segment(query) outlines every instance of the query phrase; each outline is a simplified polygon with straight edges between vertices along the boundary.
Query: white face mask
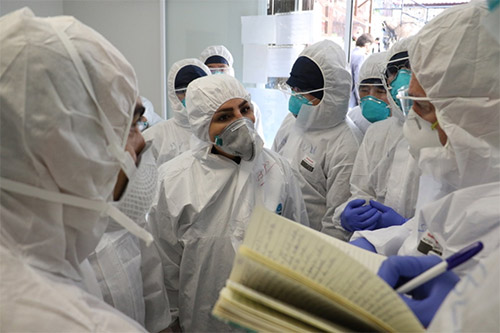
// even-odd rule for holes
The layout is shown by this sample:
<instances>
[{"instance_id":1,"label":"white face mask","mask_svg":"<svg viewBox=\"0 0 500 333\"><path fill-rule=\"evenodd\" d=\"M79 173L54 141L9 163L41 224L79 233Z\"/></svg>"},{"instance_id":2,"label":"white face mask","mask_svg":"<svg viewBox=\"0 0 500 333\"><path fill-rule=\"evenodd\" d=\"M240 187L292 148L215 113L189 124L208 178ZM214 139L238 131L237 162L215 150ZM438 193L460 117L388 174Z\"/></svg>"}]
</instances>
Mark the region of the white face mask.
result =
<instances>
[{"instance_id":1,"label":"white face mask","mask_svg":"<svg viewBox=\"0 0 500 333\"><path fill-rule=\"evenodd\" d=\"M223 151L231 155L241 157L242 160L248 161L252 161L257 154L259 149L258 136L255 131L253 122L250 119L243 117L229 124L220 134L215 137L215 145L219 147Z\"/></svg>"},{"instance_id":2,"label":"white face mask","mask_svg":"<svg viewBox=\"0 0 500 333\"><path fill-rule=\"evenodd\" d=\"M153 153L151 142L148 142L140 155L140 159L137 171L132 179L128 183L125 191L119 201L111 203L136 223L141 224L144 220L145 216L152 204L157 190L158 174L158 169L156 163L156 159ZM113 231L121 229L121 226L110 220L106 231Z\"/></svg>"},{"instance_id":3,"label":"white face mask","mask_svg":"<svg viewBox=\"0 0 500 333\"><path fill-rule=\"evenodd\" d=\"M420 149L428 147L442 147L437 130L433 129L430 123L422 118L411 108L407 116L403 126L403 133L409 144L409 151L416 161L418 161L420 156Z\"/></svg>"}]
</instances>

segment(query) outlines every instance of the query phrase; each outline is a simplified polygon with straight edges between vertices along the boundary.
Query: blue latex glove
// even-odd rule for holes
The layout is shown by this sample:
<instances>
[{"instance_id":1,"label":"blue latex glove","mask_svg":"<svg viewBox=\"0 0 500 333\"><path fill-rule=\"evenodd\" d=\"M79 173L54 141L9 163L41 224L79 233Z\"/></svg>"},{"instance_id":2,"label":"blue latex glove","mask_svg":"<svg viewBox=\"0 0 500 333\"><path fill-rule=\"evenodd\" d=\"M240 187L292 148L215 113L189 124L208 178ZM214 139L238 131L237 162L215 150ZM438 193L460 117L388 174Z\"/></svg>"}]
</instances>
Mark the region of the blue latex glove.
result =
<instances>
[{"instance_id":1,"label":"blue latex glove","mask_svg":"<svg viewBox=\"0 0 500 333\"><path fill-rule=\"evenodd\" d=\"M348 243L369 251L372 252L377 253L375 247L365 238L359 238L355 240Z\"/></svg>"},{"instance_id":2,"label":"blue latex glove","mask_svg":"<svg viewBox=\"0 0 500 333\"><path fill-rule=\"evenodd\" d=\"M342 227L346 230L352 232L359 230L372 230L376 228L378 220L381 214L378 210L368 205L362 206L367 202L362 199L356 199L349 202L346 206L340 217Z\"/></svg>"},{"instance_id":3,"label":"blue latex glove","mask_svg":"<svg viewBox=\"0 0 500 333\"><path fill-rule=\"evenodd\" d=\"M395 211L391 208L371 199L370 202L370 206L378 210L381 214L377 224L376 229L386 228L395 225L400 225L406 223L407 219L400 215Z\"/></svg>"},{"instance_id":4,"label":"blue latex glove","mask_svg":"<svg viewBox=\"0 0 500 333\"><path fill-rule=\"evenodd\" d=\"M406 295L400 295L401 297L409 307L413 311L424 327L428 327L436 312L448 294L454 287L459 280L459 277L451 271L447 271L410 292L411 298ZM377 274L388 283L391 287L396 288L418 275L442 261L440 257L433 255L419 257L403 256L392 256L383 262Z\"/></svg>"}]
</instances>

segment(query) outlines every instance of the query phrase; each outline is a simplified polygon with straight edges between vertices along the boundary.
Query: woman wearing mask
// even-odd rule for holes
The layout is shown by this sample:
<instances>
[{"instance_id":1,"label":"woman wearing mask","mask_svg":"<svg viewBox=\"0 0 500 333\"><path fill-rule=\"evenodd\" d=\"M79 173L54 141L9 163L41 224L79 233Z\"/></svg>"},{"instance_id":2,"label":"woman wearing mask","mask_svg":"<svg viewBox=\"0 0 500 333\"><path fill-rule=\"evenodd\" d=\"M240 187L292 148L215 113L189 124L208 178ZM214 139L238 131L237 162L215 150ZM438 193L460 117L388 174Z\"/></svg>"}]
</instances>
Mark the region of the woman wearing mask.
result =
<instances>
[{"instance_id":1,"label":"woman wearing mask","mask_svg":"<svg viewBox=\"0 0 500 333\"><path fill-rule=\"evenodd\" d=\"M250 97L239 81L228 75L222 74L203 77L193 82L188 86L186 103L189 122L193 133L200 140L191 150L164 164L160 169L161 180L158 202L152 209L150 215L152 224L156 229L157 241L163 251L163 260L166 286L173 320L177 320L183 331L226 331L232 328L210 316L211 310L230 272L235 251L242 240L252 211L257 204L264 205L267 209L308 226L308 220L300 189L295 180L293 171L286 161L274 153L262 147L262 142L252 126L255 120Z\"/></svg>"}]
</instances>

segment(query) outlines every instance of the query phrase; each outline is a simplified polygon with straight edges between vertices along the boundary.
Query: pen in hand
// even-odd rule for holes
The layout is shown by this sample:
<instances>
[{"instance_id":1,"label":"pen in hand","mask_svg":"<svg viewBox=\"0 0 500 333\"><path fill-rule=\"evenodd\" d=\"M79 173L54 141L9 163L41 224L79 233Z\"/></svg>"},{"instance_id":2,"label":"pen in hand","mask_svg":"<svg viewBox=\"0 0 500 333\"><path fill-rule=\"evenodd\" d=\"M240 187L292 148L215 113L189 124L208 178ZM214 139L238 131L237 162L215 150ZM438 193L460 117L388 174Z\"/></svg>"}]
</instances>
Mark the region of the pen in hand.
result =
<instances>
[{"instance_id":1,"label":"pen in hand","mask_svg":"<svg viewBox=\"0 0 500 333\"><path fill-rule=\"evenodd\" d=\"M406 293L418 287L441 274L458 266L471 258L478 253L483 249L483 242L478 241L462 249L458 252L452 255L444 260L440 263L434 266L406 283L395 290L399 293Z\"/></svg>"}]
</instances>

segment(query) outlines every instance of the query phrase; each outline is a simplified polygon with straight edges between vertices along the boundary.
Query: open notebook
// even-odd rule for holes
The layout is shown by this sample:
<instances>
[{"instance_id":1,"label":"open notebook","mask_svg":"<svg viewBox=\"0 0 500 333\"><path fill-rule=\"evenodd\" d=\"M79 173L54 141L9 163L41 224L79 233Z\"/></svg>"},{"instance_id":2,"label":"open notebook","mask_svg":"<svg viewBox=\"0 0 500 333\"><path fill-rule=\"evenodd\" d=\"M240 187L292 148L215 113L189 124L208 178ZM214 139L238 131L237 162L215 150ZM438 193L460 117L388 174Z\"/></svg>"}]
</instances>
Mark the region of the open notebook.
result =
<instances>
[{"instance_id":1,"label":"open notebook","mask_svg":"<svg viewBox=\"0 0 500 333\"><path fill-rule=\"evenodd\" d=\"M364 250L318 232L270 212L262 207L257 207L253 214L243 243L238 250L230 277L221 293L212 313L222 320L256 331L276 331L305 332L330 331L334 332L357 331L425 331L419 321L394 290L375 274L385 257Z\"/></svg>"}]
</instances>

